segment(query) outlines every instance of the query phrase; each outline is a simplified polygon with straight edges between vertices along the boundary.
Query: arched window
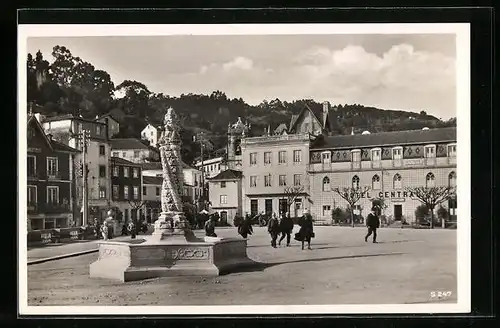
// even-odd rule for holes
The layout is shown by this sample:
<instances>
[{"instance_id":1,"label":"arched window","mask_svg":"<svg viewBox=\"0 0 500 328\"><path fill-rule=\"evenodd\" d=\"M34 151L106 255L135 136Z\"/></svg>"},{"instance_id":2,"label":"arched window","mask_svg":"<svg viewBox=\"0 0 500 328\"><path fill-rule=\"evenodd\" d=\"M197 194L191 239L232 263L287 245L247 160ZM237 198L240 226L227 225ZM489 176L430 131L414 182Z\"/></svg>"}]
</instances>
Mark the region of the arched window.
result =
<instances>
[{"instance_id":1,"label":"arched window","mask_svg":"<svg viewBox=\"0 0 500 328\"><path fill-rule=\"evenodd\" d=\"M400 174L395 174L393 178L393 189L401 189L402 187L402 178Z\"/></svg>"},{"instance_id":2,"label":"arched window","mask_svg":"<svg viewBox=\"0 0 500 328\"><path fill-rule=\"evenodd\" d=\"M372 189L375 190L379 190L380 188L380 177L378 175L374 175L372 178Z\"/></svg>"},{"instance_id":3,"label":"arched window","mask_svg":"<svg viewBox=\"0 0 500 328\"><path fill-rule=\"evenodd\" d=\"M330 179L328 177L324 177L323 182L323 190L324 192L332 190L330 188Z\"/></svg>"},{"instance_id":4,"label":"arched window","mask_svg":"<svg viewBox=\"0 0 500 328\"><path fill-rule=\"evenodd\" d=\"M456 174L453 170L449 175L448 178L448 185L451 187L456 187Z\"/></svg>"},{"instance_id":5,"label":"arched window","mask_svg":"<svg viewBox=\"0 0 500 328\"><path fill-rule=\"evenodd\" d=\"M352 188L355 189L359 189L360 185L360 180L358 176L357 175L352 178Z\"/></svg>"},{"instance_id":6,"label":"arched window","mask_svg":"<svg viewBox=\"0 0 500 328\"><path fill-rule=\"evenodd\" d=\"M426 187L431 188L429 187L434 187L435 183L435 178L434 174L430 172L426 176Z\"/></svg>"}]
</instances>

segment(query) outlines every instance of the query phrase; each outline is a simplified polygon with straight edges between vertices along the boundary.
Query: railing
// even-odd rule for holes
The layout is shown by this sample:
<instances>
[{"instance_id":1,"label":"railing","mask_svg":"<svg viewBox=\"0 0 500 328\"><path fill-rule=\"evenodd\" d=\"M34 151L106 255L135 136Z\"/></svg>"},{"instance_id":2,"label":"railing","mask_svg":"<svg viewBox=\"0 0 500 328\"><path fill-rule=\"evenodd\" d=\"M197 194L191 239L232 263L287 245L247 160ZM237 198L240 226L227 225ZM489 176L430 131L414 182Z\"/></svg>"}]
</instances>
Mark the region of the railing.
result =
<instances>
[{"instance_id":1,"label":"railing","mask_svg":"<svg viewBox=\"0 0 500 328\"><path fill-rule=\"evenodd\" d=\"M457 158L455 157L448 157L448 163L451 164L455 164L455 166L457 162Z\"/></svg>"},{"instance_id":2,"label":"railing","mask_svg":"<svg viewBox=\"0 0 500 328\"><path fill-rule=\"evenodd\" d=\"M45 208L46 212L51 213L60 213L69 212L70 210L70 206L69 204L51 203L47 203L45 206Z\"/></svg>"},{"instance_id":3,"label":"railing","mask_svg":"<svg viewBox=\"0 0 500 328\"><path fill-rule=\"evenodd\" d=\"M40 174L37 172L28 172L27 177L27 178L32 180L35 179L40 179Z\"/></svg>"},{"instance_id":4,"label":"railing","mask_svg":"<svg viewBox=\"0 0 500 328\"><path fill-rule=\"evenodd\" d=\"M32 212L37 210L37 203L28 203L27 206L27 210L28 212Z\"/></svg>"},{"instance_id":5,"label":"railing","mask_svg":"<svg viewBox=\"0 0 500 328\"><path fill-rule=\"evenodd\" d=\"M430 158L425 158L425 165L428 166L432 166L436 165L436 158L434 157L428 157Z\"/></svg>"},{"instance_id":6,"label":"railing","mask_svg":"<svg viewBox=\"0 0 500 328\"><path fill-rule=\"evenodd\" d=\"M393 167L402 167L403 165L403 160L401 159L393 159Z\"/></svg>"},{"instance_id":7,"label":"railing","mask_svg":"<svg viewBox=\"0 0 500 328\"><path fill-rule=\"evenodd\" d=\"M47 179L52 180L60 180L62 178L62 174L58 171L56 172L47 172Z\"/></svg>"},{"instance_id":8,"label":"railing","mask_svg":"<svg viewBox=\"0 0 500 328\"><path fill-rule=\"evenodd\" d=\"M352 162L351 164L351 168L354 170L359 170L361 167L361 162Z\"/></svg>"},{"instance_id":9,"label":"railing","mask_svg":"<svg viewBox=\"0 0 500 328\"><path fill-rule=\"evenodd\" d=\"M307 170L311 172L336 171L346 171L353 170L357 171L362 170L399 168L403 167L408 168L418 168L433 167L439 165L456 165L456 158L451 157L447 158L443 158L439 160L435 158L418 158L372 161L365 166L360 164L360 162L345 162L326 164L320 162L307 164Z\"/></svg>"}]
</instances>

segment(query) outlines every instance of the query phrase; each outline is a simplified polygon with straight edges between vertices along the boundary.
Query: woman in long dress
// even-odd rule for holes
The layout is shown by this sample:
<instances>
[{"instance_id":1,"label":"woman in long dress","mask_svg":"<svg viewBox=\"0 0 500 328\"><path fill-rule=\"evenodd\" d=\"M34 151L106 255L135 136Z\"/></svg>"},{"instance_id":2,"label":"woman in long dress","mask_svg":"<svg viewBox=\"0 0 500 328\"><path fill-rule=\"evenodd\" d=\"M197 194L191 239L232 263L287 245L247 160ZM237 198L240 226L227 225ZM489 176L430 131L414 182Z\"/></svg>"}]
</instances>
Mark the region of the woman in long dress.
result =
<instances>
[{"instance_id":1,"label":"woman in long dress","mask_svg":"<svg viewBox=\"0 0 500 328\"><path fill-rule=\"evenodd\" d=\"M299 220L300 231L296 234L295 239L302 242L302 250L304 250L304 244L306 241L308 245L308 249L311 250L311 238L315 237L313 226L313 222L312 217L309 213L307 209L306 211L305 209L303 217Z\"/></svg>"}]
</instances>

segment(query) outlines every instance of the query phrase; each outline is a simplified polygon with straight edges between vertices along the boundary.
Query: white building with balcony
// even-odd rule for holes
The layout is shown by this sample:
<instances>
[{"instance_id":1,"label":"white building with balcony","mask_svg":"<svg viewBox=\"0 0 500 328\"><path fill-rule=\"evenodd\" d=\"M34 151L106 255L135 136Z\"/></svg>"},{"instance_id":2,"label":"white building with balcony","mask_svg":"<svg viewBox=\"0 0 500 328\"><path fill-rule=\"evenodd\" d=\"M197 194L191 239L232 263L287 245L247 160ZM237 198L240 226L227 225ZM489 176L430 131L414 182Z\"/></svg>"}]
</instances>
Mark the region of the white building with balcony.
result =
<instances>
[{"instance_id":1,"label":"white building with balcony","mask_svg":"<svg viewBox=\"0 0 500 328\"><path fill-rule=\"evenodd\" d=\"M457 177L456 154L456 128L447 128L389 132L352 135L326 136L312 143L310 149L310 163L308 167L312 203L311 210L317 221L329 222L334 208L347 208L347 203L339 195L332 191L332 187L365 187L369 189L362 197L356 206L364 218L370 211L373 198L383 198L387 207L383 215L397 221L414 222L415 208L422 204L404 189L408 187L441 186L455 186ZM451 217L456 219L456 201L452 200L441 205L448 209Z\"/></svg>"}]
</instances>

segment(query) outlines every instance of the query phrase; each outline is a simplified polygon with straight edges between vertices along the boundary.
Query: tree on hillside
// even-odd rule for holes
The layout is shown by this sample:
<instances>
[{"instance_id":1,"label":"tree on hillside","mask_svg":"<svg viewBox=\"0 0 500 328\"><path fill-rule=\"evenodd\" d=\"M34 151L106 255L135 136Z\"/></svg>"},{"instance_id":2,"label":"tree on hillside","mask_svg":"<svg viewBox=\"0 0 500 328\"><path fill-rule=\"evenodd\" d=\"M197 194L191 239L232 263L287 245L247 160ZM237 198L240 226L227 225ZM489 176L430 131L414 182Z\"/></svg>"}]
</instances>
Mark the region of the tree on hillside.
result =
<instances>
[{"instance_id":1,"label":"tree on hillside","mask_svg":"<svg viewBox=\"0 0 500 328\"><path fill-rule=\"evenodd\" d=\"M369 191L370 187L365 187L361 188L352 186L354 187L341 187L343 188L335 187L331 189L336 193L348 203L350 211L351 219L351 224L354 228L354 216L353 212L357 203L361 197L361 195Z\"/></svg>"},{"instance_id":2,"label":"tree on hillside","mask_svg":"<svg viewBox=\"0 0 500 328\"><path fill-rule=\"evenodd\" d=\"M421 202L431 213L430 228L432 229L434 226L434 210L436 206L446 201L451 199L455 196L456 192L456 188L451 186L440 186L436 187L408 187L404 189L411 194Z\"/></svg>"},{"instance_id":3,"label":"tree on hillside","mask_svg":"<svg viewBox=\"0 0 500 328\"><path fill-rule=\"evenodd\" d=\"M116 93L123 95L123 97L118 100L118 106L123 109L125 113L136 116L143 119L150 113L149 102L149 98L151 94L147 86L140 82L136 81L129 80L125 80L120 84L116 88Z\"/></svg>"}]
</instances>

